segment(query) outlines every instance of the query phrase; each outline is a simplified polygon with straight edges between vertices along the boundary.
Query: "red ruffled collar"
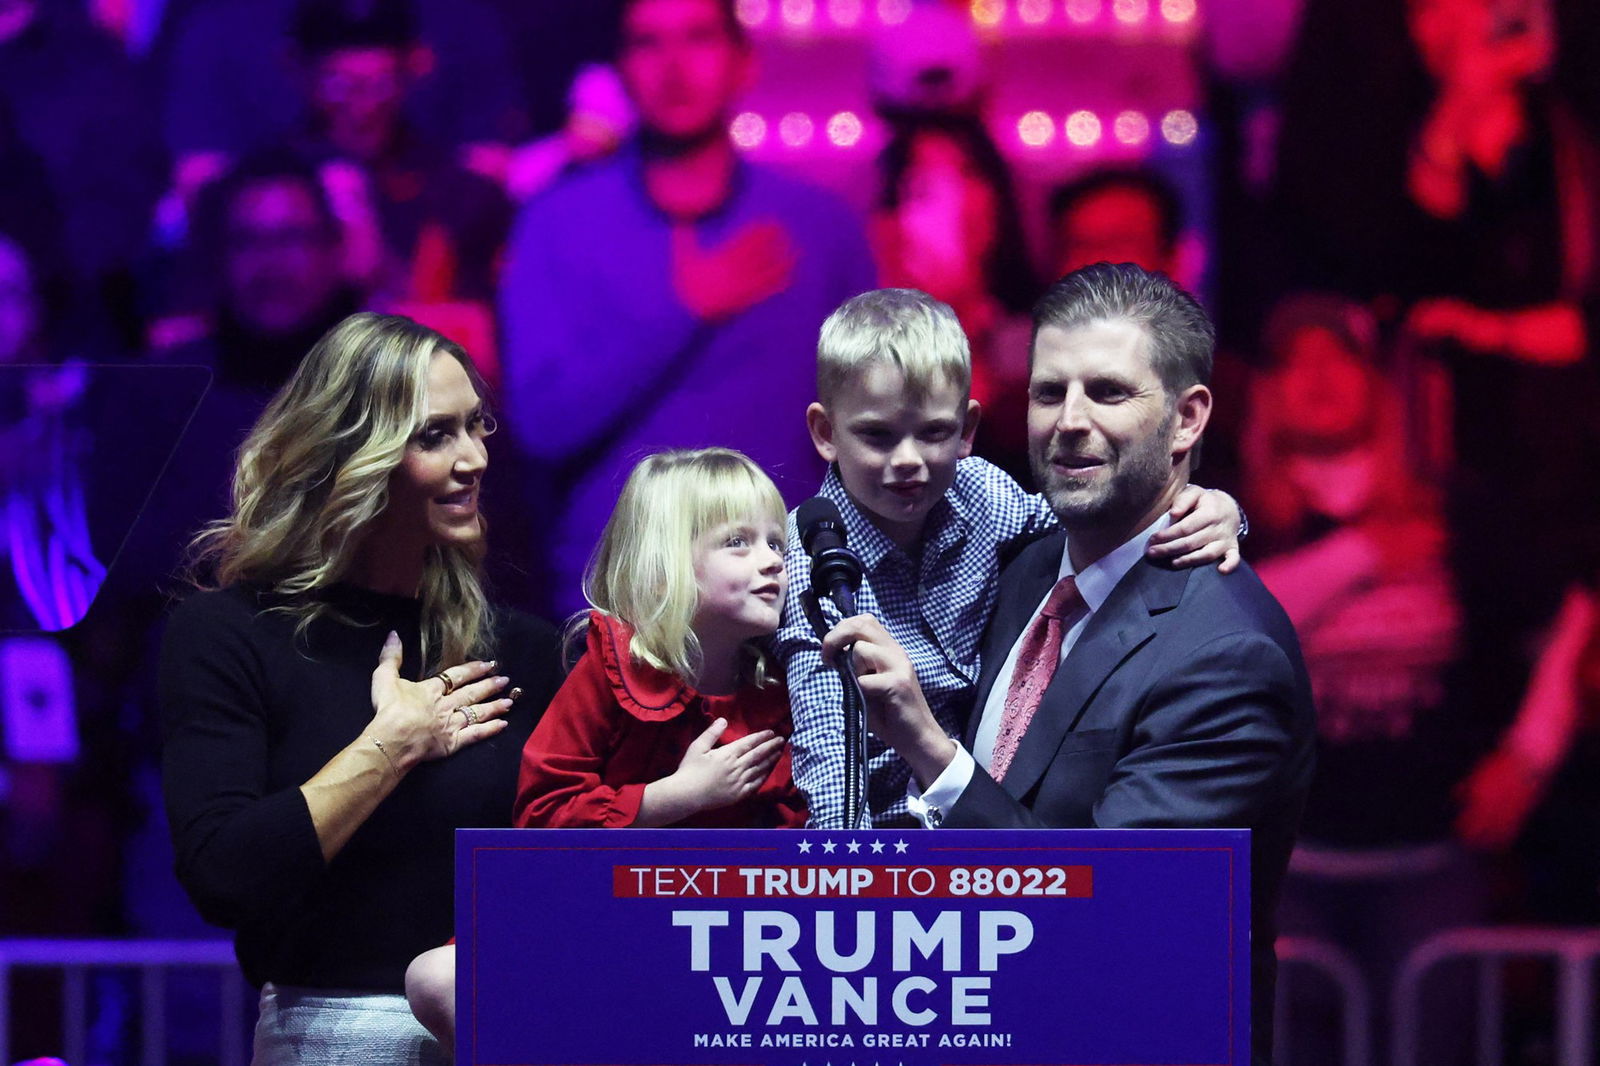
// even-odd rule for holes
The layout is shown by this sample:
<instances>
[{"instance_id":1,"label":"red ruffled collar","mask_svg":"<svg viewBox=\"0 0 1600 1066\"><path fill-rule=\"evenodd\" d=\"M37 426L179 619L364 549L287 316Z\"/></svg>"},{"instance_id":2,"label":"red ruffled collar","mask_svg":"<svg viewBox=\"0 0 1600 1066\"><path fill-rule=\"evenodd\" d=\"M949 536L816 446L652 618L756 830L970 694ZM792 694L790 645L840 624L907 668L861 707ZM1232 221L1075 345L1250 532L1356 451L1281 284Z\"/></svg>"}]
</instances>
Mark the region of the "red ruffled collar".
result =
<instances>
[{"instance_id":1,"label":"red ruffled collar","mask_svg":"<svg viewBox=\"0 0 1600 1066\"><path fill-rule=\"evenodd\" d=\"M630 650L632 630L625 622L597 611L591 611L587 640L589 653L599 656L616 699L623 709L639 720L650 722L666 721L681 715L700 694L680 678L633 659Z\"/></svg>"}]
</instances>

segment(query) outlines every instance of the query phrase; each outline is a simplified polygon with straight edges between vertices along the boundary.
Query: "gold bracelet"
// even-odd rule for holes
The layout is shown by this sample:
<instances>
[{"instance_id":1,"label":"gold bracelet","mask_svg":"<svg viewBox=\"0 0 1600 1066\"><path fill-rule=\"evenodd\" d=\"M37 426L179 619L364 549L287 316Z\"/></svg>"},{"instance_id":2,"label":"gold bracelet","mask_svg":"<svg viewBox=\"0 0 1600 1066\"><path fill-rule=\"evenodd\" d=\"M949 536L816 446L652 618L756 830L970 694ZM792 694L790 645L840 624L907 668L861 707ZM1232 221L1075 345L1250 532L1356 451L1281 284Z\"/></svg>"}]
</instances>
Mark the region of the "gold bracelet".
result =
<instances>
[{"instance_id":1,"label":"gold bracelet","mask_svg":"<svg viewBox=\"0 0 1600 1066\"><path fill-rule=\"evenodd\" d=\"M396 763L381 740L375 737L371 737L372 742L384 757L388 763L391 770L397 779L401 776L400 772Z\"/></svg>"}]
</instances>

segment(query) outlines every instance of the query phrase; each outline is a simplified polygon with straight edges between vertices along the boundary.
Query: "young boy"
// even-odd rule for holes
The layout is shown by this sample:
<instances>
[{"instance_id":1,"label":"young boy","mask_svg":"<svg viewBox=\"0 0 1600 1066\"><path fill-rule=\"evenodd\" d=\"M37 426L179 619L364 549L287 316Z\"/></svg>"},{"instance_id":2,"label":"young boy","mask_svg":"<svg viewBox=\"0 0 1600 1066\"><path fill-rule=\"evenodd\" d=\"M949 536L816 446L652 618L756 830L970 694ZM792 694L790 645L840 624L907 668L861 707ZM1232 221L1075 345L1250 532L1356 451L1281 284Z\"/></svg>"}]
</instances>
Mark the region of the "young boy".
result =
<instances>
[{"instance_id":1,"label":"young boy","mask_svg":"<svg viewBox=\"0 0 1600 1066\"><path fill-rule=\"evenodd\" d=\"M971 369L968 341L950 307L917 290L883 289L856 296L837 309L822 326L818 347L817 400L807 409L807 422L818 453L832 465L819 493L837 505L864 573L856 609L876 616L910 656L930 708L950 736L961 735L979 676L979 646L995 604L1001 561L1009 549L1054 528L1056 520L1043 497L1027 493L1001 470L970 454L981 408L969 396ZM821 657L820 642L805 618L798 595L810 568L791 513L786 564L792 579L777 647L787 673L794 727L791 739L795 780L808 796L811 826L844 829L844 746L841 678ZM1221 560L1225 570L1237 565L1238 508L1227 494L1192 487L1177 498L1172 525L1151 540L1151 555L1180 567ZM916 827L905 801L909 770L894 752L868 734L868 820L871 827ZM840 620L830 604L823 604L829 623Z\"/></svg>"}]
</instances>

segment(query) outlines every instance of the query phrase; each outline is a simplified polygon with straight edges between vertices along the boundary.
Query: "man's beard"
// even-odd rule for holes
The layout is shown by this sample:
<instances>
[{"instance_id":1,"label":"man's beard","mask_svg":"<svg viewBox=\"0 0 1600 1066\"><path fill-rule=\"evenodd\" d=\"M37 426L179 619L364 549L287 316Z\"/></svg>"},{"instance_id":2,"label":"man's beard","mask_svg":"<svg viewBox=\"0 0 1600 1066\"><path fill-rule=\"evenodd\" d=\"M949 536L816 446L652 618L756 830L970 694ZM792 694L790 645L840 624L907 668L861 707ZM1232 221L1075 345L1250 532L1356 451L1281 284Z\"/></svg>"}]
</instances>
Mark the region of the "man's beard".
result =
<instances>
[{"instance_id":1,"label":"man's beard","mask_svg":"<svg viewBox=\"0 0 1600 1066\"><path fill-rule=\"evenodd\" d=\"M1115 463L1114 468L1102 474L1093 486L1076 484L1077 479L1059 474L1048 461L1051 453L1060 450L1056 436L1051 438L1049 451L1031 456L1036 482L1063 526L1069 529L1094 529L1124 526L1140 518L1162 494L1172 474L1170 439L1176 412L1170 412L1162 424L1142 439L1106 458Z\"/></svg>"}]
</instances>

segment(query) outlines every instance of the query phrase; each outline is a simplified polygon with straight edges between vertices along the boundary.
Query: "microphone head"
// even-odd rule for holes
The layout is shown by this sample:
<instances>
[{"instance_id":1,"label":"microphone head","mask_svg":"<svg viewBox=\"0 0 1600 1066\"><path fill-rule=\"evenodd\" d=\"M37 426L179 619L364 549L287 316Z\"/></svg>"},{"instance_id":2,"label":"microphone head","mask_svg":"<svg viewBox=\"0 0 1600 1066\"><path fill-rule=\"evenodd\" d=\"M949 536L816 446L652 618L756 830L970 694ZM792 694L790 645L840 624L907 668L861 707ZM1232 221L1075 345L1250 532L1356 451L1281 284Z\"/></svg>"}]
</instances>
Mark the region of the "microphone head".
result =
<instances>
[{"instance_id":1,"label":"microphone head","mask_svg":"<svg viewBox=\"0 0 1600 1066\"><path fill-rule=\"evenodd\" d=\"M847 538L846 529L841 515L834 502L822 496L815 496L803 502L796 511L796 523L803 548L809 554L814 555L819 547L816 543L819 536L830 534L836 539L831 546L843 546Z\"/></svg>"}]
</instances>

